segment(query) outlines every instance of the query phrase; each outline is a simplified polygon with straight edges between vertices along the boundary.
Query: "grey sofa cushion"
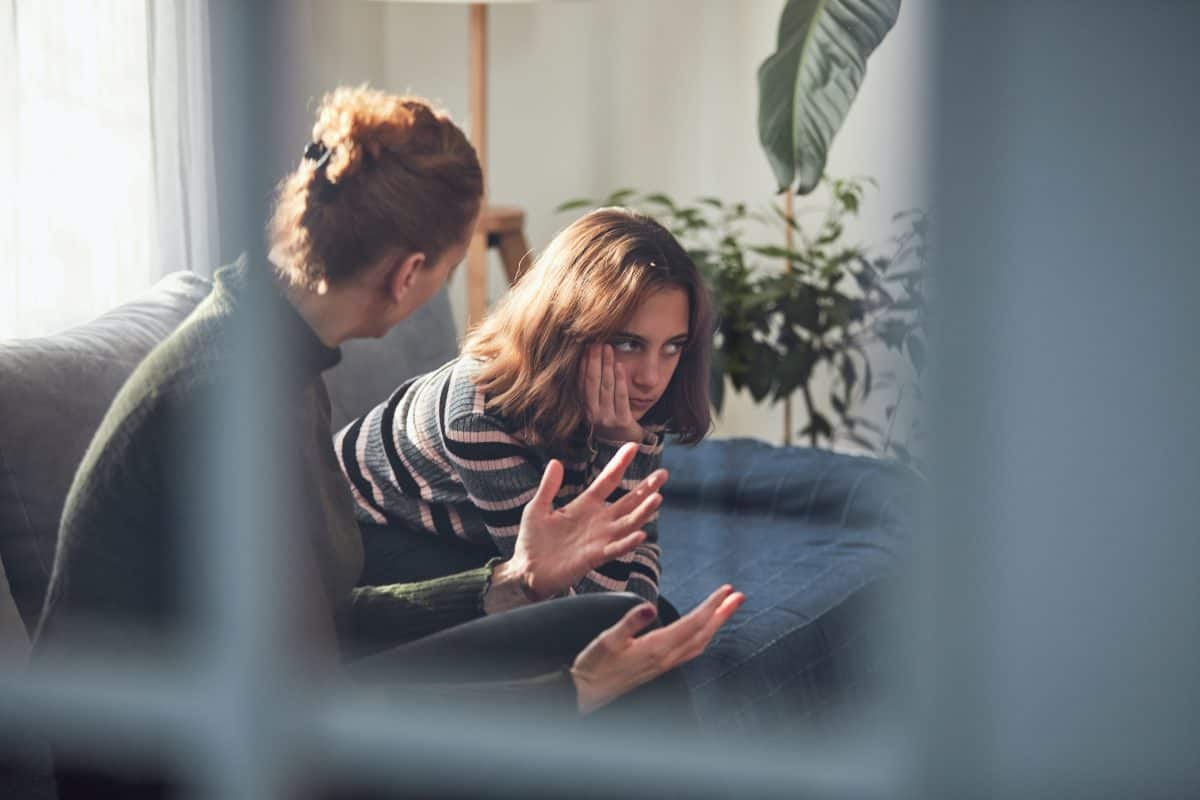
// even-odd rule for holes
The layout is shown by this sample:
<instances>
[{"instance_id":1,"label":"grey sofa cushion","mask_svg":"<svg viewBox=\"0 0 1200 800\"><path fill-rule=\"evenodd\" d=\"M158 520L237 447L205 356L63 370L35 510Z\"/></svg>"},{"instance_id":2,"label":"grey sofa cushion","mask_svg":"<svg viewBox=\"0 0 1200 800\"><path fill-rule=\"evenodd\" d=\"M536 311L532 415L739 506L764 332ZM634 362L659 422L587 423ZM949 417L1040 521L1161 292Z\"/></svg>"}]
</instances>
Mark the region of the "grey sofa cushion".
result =
<instances>
[{"instance_id":1,"label":"grey sofa cushion","mask_svg":"<svg viewBox=\"0 0 1200 800\"><path fill-rule=\"evenodd\" d=\"M456 328L446 292L442 290L429 302L394 328L384 338L373 340L358 339L342 345L342 362L326 374L332 409L332 424L335 431L372 408L390 395L399 384L414 376L433 370L457 356Z\"/></svg>"},{"instance_id":2,"label":"grey sofa cushion","mask_svg":"<svg viewBox=\"0 0 1200 800\"><path fill-rule=\"evenodd\" d=\"M22 618L12 597L6 572L2 562L0 562L0 662L8 661L14 663L22 662L28 657L30 650L29 638Z\"/></svg>"},{"instance_id":3,"label":"grey sofa cushion","mask_svg":"<svg viewBox=\"0 0 1200 800\"><path fill-rule=\"evenodd\" d=\"M3 560L16 605L29 631L35 625L51 570L60 515L76 468L117 390L139 361L189 314L210 287L207 281L193 274L179 272L165 277L143 296L88 323L49 337L0 342L0 471L0 556Z\"/></svg>"}]
</instances>

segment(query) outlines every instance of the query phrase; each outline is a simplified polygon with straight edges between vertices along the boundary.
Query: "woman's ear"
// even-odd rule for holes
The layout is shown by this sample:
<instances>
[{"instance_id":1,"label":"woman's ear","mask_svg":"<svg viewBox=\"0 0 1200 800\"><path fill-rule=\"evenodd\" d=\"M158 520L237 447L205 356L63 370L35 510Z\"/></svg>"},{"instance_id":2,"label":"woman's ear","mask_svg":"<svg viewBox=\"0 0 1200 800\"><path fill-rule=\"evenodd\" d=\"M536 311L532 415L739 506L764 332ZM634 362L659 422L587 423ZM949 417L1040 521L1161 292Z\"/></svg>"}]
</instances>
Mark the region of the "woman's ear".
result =
<instances>
[{"instance_id":1,"label":"woman's ear","mask_svg":"<svg viewBox=\"0 0 1200 800\"><path fill-rule=\"evenodd\" d=\"M403 299L415 282L418 271L424 268L426 259L425 254L421 252L415 252L402 255L397 255L393 260L388 272L388 276L384 284L386 290L394 303L401 303Z\"/></svg>"}]
</instances>

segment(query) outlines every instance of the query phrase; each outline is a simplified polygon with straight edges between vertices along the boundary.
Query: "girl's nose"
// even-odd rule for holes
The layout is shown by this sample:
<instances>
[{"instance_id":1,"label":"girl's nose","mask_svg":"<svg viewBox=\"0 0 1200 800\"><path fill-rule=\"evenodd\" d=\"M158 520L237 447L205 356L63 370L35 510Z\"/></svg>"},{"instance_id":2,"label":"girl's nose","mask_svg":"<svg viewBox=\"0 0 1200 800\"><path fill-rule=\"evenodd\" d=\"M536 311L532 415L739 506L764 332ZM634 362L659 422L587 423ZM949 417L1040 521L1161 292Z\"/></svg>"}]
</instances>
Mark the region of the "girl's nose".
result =
<instances>
[{"instance_id":1,"label":"girl's nose","mask_svg":"<svg viewBox=\"0 0 1200 800\"><path fill-rule=\"evenodd\" d=\"M637 386L649 389L653 388L657 386L658 376L658 366L654 357L646 357L638 361L632 373L632 377L633 383Z\"/></svg>"}]
</instances>

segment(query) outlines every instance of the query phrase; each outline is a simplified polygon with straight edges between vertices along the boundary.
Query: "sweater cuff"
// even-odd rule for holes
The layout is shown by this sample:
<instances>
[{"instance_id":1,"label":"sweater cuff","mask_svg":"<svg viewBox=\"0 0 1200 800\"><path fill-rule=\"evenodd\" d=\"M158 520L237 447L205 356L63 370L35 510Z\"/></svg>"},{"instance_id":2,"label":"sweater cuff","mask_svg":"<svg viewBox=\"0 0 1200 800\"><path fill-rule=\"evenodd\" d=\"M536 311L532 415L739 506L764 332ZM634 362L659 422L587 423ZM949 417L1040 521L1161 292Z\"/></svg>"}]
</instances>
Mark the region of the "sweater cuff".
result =
<instances>
[{"instance_id":1,"label":"sweater cuff","mask_svg":"<svg viewBox=\"0 0 1200 800\"><path fill-rule=\"evenodd\" d=\"M496 558L482 567L423 582L358 587L353 590L346 625L341 627L351 641L347 643L354 657L359 657L417 639L482 616L484 597L490 585L494 567L501 559Z\"/></svg>"}]
</instances>

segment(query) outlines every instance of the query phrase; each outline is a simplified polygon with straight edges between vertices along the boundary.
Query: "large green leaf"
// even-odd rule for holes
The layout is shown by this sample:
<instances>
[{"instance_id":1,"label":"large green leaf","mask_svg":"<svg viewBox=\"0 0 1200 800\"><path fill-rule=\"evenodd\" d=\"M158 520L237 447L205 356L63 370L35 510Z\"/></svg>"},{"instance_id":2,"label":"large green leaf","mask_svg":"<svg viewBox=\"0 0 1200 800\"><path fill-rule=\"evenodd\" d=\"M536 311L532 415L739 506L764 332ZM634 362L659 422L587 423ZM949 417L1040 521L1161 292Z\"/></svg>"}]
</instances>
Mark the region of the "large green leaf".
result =
<instances>
[{"instance_id":1,"label":"large green leaf","mask_svg":"<svg viewBox=\"0 0 1200 800\"><path fill-rule=\"evenodd\" d=\"M780 19L777 50L759 66L759 136L782 192L796 183L797 194L807 194L815 188L823 173L829 148L847 114L865 74L867 59L895 23L901 0L788 0Z\"/></svg>"}]
</instances>

